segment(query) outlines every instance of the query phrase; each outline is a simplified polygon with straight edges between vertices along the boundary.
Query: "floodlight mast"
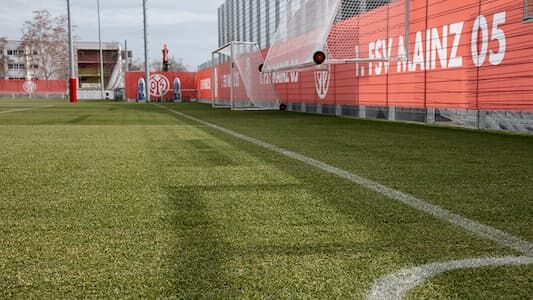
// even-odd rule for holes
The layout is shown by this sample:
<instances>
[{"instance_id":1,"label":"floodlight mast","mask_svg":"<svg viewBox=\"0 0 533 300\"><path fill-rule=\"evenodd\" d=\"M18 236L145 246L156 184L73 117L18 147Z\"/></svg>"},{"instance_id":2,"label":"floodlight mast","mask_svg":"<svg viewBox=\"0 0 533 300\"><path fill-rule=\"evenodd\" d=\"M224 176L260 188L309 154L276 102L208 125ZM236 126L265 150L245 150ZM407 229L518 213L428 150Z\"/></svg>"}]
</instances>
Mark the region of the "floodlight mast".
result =
<instances>
[{"instance_id":1,"label":"floodlight mast","mask_svg":"<svg viewBox=\"0 0 533 300\"><path fill-rule=\"evenodd\" d=\"M72 32L71 11L70 4L70 0L67 0L67 10L68 32L69 54L69 97L71 103L77 103L77 80L75 76L74 54L74 50Z\"/></svg>"},{"instance_id":2,"label":"floodlight mast","mask_svg":"<svg viewBox=\"0 0 533 300\"><path fill-rule=\"evenodd\" d=\"M101 23L100 4L100 0L97 0L98 21L98 29L99 47L100 67L100 84L101 98L103 101L104 97L104 71L103 52L101 34Z\"/></svg>"},{"instance_id":3,"label":"floodlight mast","mask_svg":"<svg viewBox=\"0 0 533 300\"><path fill-rule=\"evenodd\" d=\"M147 0L143 0L143 13L144 25L143 23L144 29L144 43L145 69L145 79L146 101L150 103L150 76L148 66L148 51L147 30L147 19L146 4Z\"/></svg>"}]
</instances>

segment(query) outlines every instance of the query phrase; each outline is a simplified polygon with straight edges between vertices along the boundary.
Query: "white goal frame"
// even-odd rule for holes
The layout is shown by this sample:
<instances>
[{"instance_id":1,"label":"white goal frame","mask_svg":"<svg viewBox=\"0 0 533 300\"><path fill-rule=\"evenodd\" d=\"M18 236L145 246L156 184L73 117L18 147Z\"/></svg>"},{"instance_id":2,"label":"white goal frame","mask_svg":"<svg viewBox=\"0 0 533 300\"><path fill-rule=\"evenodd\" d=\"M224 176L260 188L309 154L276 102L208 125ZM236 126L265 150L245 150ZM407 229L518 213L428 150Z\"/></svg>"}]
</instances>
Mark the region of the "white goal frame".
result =
<instances>
[{"instance_id":1,"label":"white goal frame","mask_svg":"<svg viewBox=\"0 0 533 300\"><path fill-rule=\"evenodd\" d=\"M234 48L237 46L249 46L256 50L256 58L261 52L257 43L244 41L232 41L213 51L212 52L212 83L213 81L212 104L212 108L229 108L232 110L270 110L279 109L280 102L274 87L273 84L271 88L275 97L270 106L261 106L254 102L253 95L254 95L253 90L258 88L252 84L246 83L251 79L245 77L251 74L243 74L242 68L236 67L240 63L236 61L236 54ZM219 84L220 78L217 69L218 65L230 62L230 74L229 78L230 98L228 103L219 103L218 91L220 87ZM261 54L260 62L252 66L248 72L257 72L258 76L262 76L260 67L264 62L264 58ZM244 89L249 100L244 100L249 105L242 105L243 103L243 99L237 99L236 89ZM240 78L239 84L243 84L243 87L237 87L235 83L236 75ZM223 55L229 59L227 62L220 62L219 58Z\"/></svg>"}]
</instances>

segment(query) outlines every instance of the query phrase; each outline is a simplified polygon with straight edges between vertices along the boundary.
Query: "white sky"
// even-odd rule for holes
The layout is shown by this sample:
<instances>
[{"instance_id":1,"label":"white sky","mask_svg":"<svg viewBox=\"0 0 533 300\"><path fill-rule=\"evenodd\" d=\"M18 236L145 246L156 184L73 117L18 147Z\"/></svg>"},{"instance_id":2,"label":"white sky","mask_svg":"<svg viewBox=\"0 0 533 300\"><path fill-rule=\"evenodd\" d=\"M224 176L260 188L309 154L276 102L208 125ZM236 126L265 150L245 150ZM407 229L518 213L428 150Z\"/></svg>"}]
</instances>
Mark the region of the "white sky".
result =
<instances>
[{"instance_id":1,"label":"white sky","mask_svg":"<svg viewBox=\"0 0 533 300\"><path fill-rule=\"evenodd\" d=\"M210 58L210 53L218 46L217 8L224 0L147 0L149 29L149 51L150 59L160 58L162 46L166 43L170 50L170 55L177 59L182 58L190 70L196 70L196 66ZM128 39L128 49L133 50L134 58L140 59L144 57L143 43L142 16L142 0L100 0L102 25L102 41L107 42L122 42ZM32 11L46 9L56 16L66 13L66 0L2 0L0 7L0 36L4 36L10 39L20 39L24 21L32 18ZM72 17L76 35L83 41L98 41L96 0L71 0Z\"/></svg>"}]
</instances>

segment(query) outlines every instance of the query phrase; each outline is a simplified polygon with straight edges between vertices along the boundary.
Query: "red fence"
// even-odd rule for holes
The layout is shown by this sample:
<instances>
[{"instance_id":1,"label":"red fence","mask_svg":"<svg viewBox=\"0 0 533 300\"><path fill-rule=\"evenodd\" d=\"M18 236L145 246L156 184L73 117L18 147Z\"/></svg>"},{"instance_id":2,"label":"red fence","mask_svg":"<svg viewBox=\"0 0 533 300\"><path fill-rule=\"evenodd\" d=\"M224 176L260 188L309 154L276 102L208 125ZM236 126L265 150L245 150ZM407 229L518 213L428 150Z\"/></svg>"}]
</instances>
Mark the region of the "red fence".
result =
<instances>
[{"instance_id":1,"label":"red fence","mask_svg":"<svg viewBox=\"0 0 533 300\"><path fill-rule=\"evenodd\" d=\"M196 86L198 93L198 98L202 100L211 100L212 98L212 87L213 89L212 82L212 73L211 69L204 69L206 70L201 70L197 73Z\"/></svg>"},{"instance_id":2,"label":"red fence","mask_svg":"<svg viewBox=\"0 0 533 300\"><path fill-rule=\"evenodd\" d=\"M174 100L174 86L179 86L182 99L188 101L197 97L196 80L196 72L158 72L154 73L150 73L150 91L151 99L155 100L162 99L166 101ZM139 100L139 86L144 84L145 80L145 72L126 72L126 98L130 100Z\"/></svg>"},{"instance_id":3,"label":"red fence","mask_svg":"<svg viewBox=\"0 0 533 300\"><path fill-rule=\"evenodd\" d=\"M33 94L37 95L42 94L58 94L65 95L67 92L67 82L63 80L34 80L30 81L20 80L0 80L0 94Z\"/></svg>"},{"instance_id":4,"label":"red fence","mask_svg":"<svg viewBox=\"0 0 533 300\"><path fill-rule=\"evenodd\" d=\"M265 77L265 81L275 83L281 98L286 103L295 102L350 105L381 106L391 106L415 108L446 108L517 111L533 111L533 22L524 22L523 1L505 0L491 1L429 0L425 1L411 1L410 26L410 39L403 36L387 36L386 32L375 30L363 35L365 48L359 50L373 57L381 57L389 47L394 57L402 50L402 42L409 40L409 58L408 62L399 61L333 65L326 71L296 71L278 72ZM215 84L210 82L211 70L203 70L198 73L197 83L204 82L204 88L217 86L219 98L229 94L229 86L223 82L229 75L229 65L218 65ZM366 23L365 14L343 21L343 27L350 23ZM210 99L210 94L206 89L199 93L201 99ZM393 6L389 13L395 16L400 8Z\"/></svg>"}]
</instances>

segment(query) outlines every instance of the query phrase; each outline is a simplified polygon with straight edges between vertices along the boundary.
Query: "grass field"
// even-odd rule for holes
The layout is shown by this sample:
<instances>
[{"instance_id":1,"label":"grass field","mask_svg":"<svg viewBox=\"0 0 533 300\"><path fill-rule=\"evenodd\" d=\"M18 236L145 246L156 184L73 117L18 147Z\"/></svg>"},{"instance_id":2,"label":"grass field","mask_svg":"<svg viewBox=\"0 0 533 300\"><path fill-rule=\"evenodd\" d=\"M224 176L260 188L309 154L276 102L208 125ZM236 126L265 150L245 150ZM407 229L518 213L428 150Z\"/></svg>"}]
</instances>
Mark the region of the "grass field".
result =
<instances>
[{"instance_id":1,"label":"grass field","mask_svg":"<svg viewBox=\"0 0 533 300\"><path fill-rule=\"evenodd\" d=\"M198 104L136 104L88 102L71 105L62 101L0 101L0 298L365 298L377 280L406 268L464 259L533 256L489 239L408 206L375 191L185 117L171 112L176 111L325 163L405 193L530 243L533 239L533 136L526 136L281 112L232 112ZM419 283L405 294L407 298L420 299L533 299L533 264L475 267L445 272Z\"/></svg>"}]
</instances>

